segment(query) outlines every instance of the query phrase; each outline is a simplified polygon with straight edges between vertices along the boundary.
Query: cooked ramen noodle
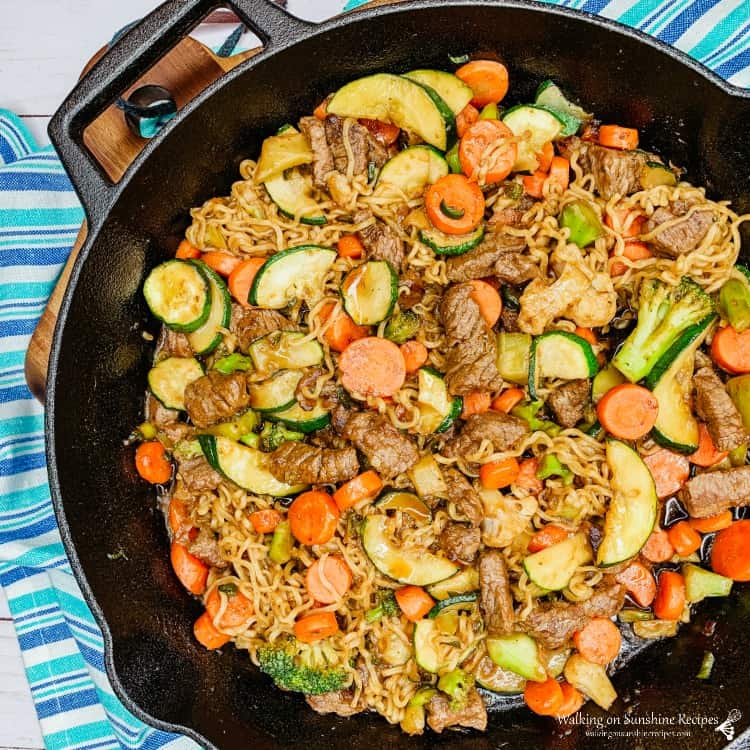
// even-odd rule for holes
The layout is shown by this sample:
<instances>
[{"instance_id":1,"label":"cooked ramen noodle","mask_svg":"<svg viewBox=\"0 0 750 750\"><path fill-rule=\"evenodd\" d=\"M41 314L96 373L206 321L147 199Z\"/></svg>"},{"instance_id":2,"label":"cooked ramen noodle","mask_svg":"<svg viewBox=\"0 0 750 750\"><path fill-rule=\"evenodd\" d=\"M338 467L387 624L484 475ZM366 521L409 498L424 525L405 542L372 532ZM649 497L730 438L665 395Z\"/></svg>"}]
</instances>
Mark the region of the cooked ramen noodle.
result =
<instances>
[{"instance_id":1,"label":"cooked ramen noodle","mask_svg":"<svg viewBox=\"0 0 750 750\"><path fill-rule=\"evenodd\" d=\"M197 647L242 649L279 688L303 693L313 710L345 716L373 710L409 733L487 727L486 698L493 693L521 694L532 711L564 720L590 699L607 710L617 698L607 671L622 649L622 628L641 640L673 636L704 596L727 596L734 580L750 579L750 525L738 510L750 500L750 469L746 465L750 401L750 271L738 264L742 221L727 201L712 199L664 155L649 152L635 128L602 122L546 80L532 103L506 107L507 72L501 64L477 59L452 72L426 70L361 78L337 90L295 126L285 124L242 164L230 196L211 198L198 208L174 257L152 270L144 285L145 301L163 325L149 379L145 422L137 429L136 467L143 478L161 486L175 578L206 607L194 627ZM716 533L709 555L704 535Z\"/></svg>"}]
</instances>

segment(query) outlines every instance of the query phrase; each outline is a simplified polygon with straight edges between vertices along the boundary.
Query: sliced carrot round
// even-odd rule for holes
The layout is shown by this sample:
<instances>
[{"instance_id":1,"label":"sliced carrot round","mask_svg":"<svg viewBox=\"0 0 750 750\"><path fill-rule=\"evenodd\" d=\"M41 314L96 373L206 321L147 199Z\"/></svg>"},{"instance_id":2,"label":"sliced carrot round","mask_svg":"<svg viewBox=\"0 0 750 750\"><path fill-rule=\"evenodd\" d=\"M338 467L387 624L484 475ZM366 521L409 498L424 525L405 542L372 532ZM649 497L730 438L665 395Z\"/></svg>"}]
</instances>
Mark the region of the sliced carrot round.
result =
<instances>
[{"instance_id":1,"label":"sliced carrot round","mask_svg":"<svg viewBox=\"0 0 750 750\"><path fill-rule=\"evenodd\" d=\"M480 482L485 489L500 489L509 486L514 483L518 476L520 469L518 461L514 456L508 458L484 463L480 468Z\"/></svg>"},{"instance_id":2,"label":"sliced carrot round","mask_svg":"<svg viewBox=\"0 0 750 750\"><path fill-rule=\"evenodd\" d=\"M173 569L177 577L186 589L196 595L201 595L205 590L209 571L208 566L189 552L186 546L177 542L172 542L170 549L170 558Z\"/></svg>"},{"instance_id":3,"label":"sliced carrot round","mask_svg":"<svg viewBox=\"0 0 750 750\"><path fill-rule=\"evenodd\" d=\"M657 529L652 532L644 545L640 551L641 556L650 561L656 563L665 562L671 559L674 555L675 551L665 530Z\"/></svg>"},{"instance_id":4,"label":"sliced carrot round","mask_svg":"<svg viewBox=\"0 0 750 750\"><path fill-rule=\"evenodd\" d=\"M653 603L653 613L659 620L678 621L682 615L686 601L686 590L684 577L676 571L664 570L660 573L657 588L657 593Z\"/></svg>"},{"instance_id":5,"label":"sliced carrot round","mask_svg":"<svg viewBox=\"0 0 750 750\"><path fill-rule=\"evenodd\" d=\"M208 612L204 612L194 623L193 630L195 638L208 650L214 650L222 647L231 640L229 636L218 630L214 625Z\"/></svg>"},{"instance_id":6,"label":"sliced carrot round","mask_svg":"<svg viewBox=\"0 0 750 750\"><path fill-rule=\"evenodd\" d=\"M252 307L248 301L249 293L256 275L259 270L265 263L265 258L258 257L248 259L239 263L229 275L228 280L228 287L230 292L238 303L247 308Z\"/></svg>"},{"instance_id":7,"label":"sliced carrot round","mask_svg":"<svg viewBox=\"0 0 750 750\"><path fill-rule=\"evenodd\" d=\"M350 568L342 557L335 555L329 555L324 561L318 560L307 569L306 576L306 583L308 591L315 601L325 604L330 604L338 601L344 596L351 586L352 580L352 573Z\"/></svg>"},{"instance_id":8,"label":"sliced carrot round","mask_svg":"<svg viewBox=\"0 0 750 750\"><path fill-rule=\"evenodd\" d=\"M476 107L483 107L488 104L500 102L506 96L509 86L509 80L507 68L499 62L488 60L475 60L462 65L454 74L470 87L474 95L470 103Z\"/></svg>"},{"instance_id":9,"label":"sliced carrot round","mask_svg":"<svg viewBox=\"0 0 750 750\"><path fill-rule=\"evenodd\" d=\"M692 518L687 522L697 531L704 534L714 532L726 528L732 524L734 520L730 509L716 515L703 518Z\"/></svg>"},{"instance_id":10,"label":"sliced carrot round","mask_svg":"<svg viewBox=\"0 0 750 750\"><path fill-rule=\"evenodd\" d=\"M584 702L584 697L580 691L568 682L562 681L560 686L563 696L563 702L558 711L553 715L559 719L568 717L577 712L582 706Z\"/></svg>"},{"instance_id":11,"label":"sliced carrot round","mask_svg":"<svg viewBox=\"0 0 750 750\"><path fill-rule=\"evenodd\" d=\"M527 547L528 551L534 553L547 548L568 538L569 532L564 528L555 524L546 524L546 525L536 532L529 541Z\"/></svg>"},{"instance_id":12,"label":"sliced carrot round","mask_svg":"<svg viewBox=\"0 0 750 750\"><path fill-rule=\"evenodd\" d=\"M547 172L539 170L537 170L529 175L522 175L521 180L524 188L524 192L528 195L534 198L542 198L544 193L544 186L548 176Z\"/></svg>"},{"instance_id":13,"label":"sliced carrot round","mask_svg":"<svg viewBox=\"0 0 750 750\"><path fill-rule=\"evenodd\" d=\"M479 119L479 111L471 104L467 104L465 108L456 115L456 131L459 138L463 136L468 128Z\"/></svg>"},{"instance_id":14,"label":"sliced carrot round","mask_svg":"<svg viewBox=\"0 0 750 750\"><path fill-rule=\"evenodd\" d=\"M519 473L515 481L516 486L527 490L532 494L538 494L543 490L544 486L543 482L538 478L537 474L539 467L539 461L535 458L528 458L520 462L519 469Z\"/></svg>"},{"instance_id":15,"label":"sliced carrot round","mask_svg":"<svg viewBox=\"0 0 750 750\"><path fill-rule=\"evenodd\" d=\"M282 517L280 513L274 509L265 509L256 511L250 514L249 518L256 532L260 534L265 534L273 532L281 521Z\"/></svg>"},{"instance_id":16,"label":"sliced carrot round","mask_svg":"<svg viewBox=\"0 0 750 750\"><path fill-rule=\"evenodd\" d=\"M525 394L523 390L519 388L511 388L504 391L492 401L491 406L493 410L509 413L513 408L525 398Z\"/></svg>"},{"instance_id":17,"label":"sliced carrot round","mask_svg":"<svg viewBox=\"0 0 750 750\"><path fill-rule=\"evenodd\" d=\"M245 624L254 614L254 609L252 601L238 591L231 594L226 594L227 603L219 623L220 627L229 629L239 627ZM217 617L221 607L221 595L218 587L213 587L209 593L205 602L206 611L214 622Z\"/></svg>"},{"instance_id":18,"label":"sliced carrot round","mask_svg":"<svg viewBox=\"0 0 750 750\"><path fill-rule=\"evenodd\" d=\"M646 216L632 209L624 208L609 208L605 215L605 221L606 225L626 238L631 238L639 235L643 224L646 220Z\"/></svg>"},{"instance_id":19,"label":"sliced carrot round","mask_svg":"<svg viewBox=\"0 0 750 750\"><path fill-rule=\"evenodd\" d=\"M416 622L424 618L434 605L434 601L430 595L421 587L414 585L409 585L398 589L395 593L395 597L400 609L406 618L412 622Z\"/></svg>"},{"instance_id":20,"label":"sliced carrot round","mask_svg":"<svg viewBox=\"0 0 750 750\"><path fill-rule=\"evenodd\" d=\"M573 640L576 648L583 657L590 662L604 666L610 663L619 653L622 642L621 634L617 626L609 619L605 617L594 617L580 630L574 633Z\"/></svg>"},{"instance_id":21,"label":"sliced carrot round","mask_svg":"<svg viewBox=\"0 0 750 750\"><path fill-rule=\"evenodd\" d=\"M638 148L639 138L639 133L637 129L624 127L617 125L601 125L599 129L599 141L600 145L612 148L627 150L632 150Z\"/></svg>"},{"instance_id":22,"label":"sliced carrot round","mask_svg":"<svg viewBox=\"0 0 750 750\"><path fill-rule=\"evenodd\" d=\"M618 573L615 577L617 581L625 586L626 590L639 606L644 607L650 606L656 594L656 582L652 573L643 563L637 561L633 561L623 570Z\"/></svg>"},{"instance_id":23,"label":"sliced carrot round","mask_svg":"<svg viewBox=\"0 0 750 750\"><path fill-rule=\"evenodd\" d=\"M545 682L536 682L531 680L527 681L524 691L524 699L527 705L531 710L540 715L554 716L560 710L563 705L564 699L563 691L559 683L552 677L548 677Z\"/></svg>"},{"instance_id":24,"label":"sliced carrot round","mask_svg":"<svg viewBox=\"0 0 750 750\"><path fill-rule=\"evenodd\" d=\"M180 243L174 256L179 259L196 259L201 257L201 251L190 243L187 239L183 239Z\"/></svg>"},{"instance_id":25,"label":"sliced carrot round","mask_svg":"<svg viewBox=\"0 0 750 750\"><path fill-rule=\"evenodd\" d=\"M482 414L489 410L491 405L491 398L490 394L484 391L472 391L463 397L463 407L461 417L465 419L474 414Z\"/></svg>"},{"instance_id":26,"label":"sliced carrot round","mask_svg":"<svg viewBox=\"0 0 750 750\"><path fill-rule=\"evenodd\" d=\"M655 483L657 495L660 499L673 495L682 487L689 477L690 469L690 463L687 457L666 449L661 449L643 459L650 471Z\"/></svg>"},{"instance_id":27,"label":"sliced carrot round","mask_svg":"<svg viewBox=\"0 0 750 750\"><path fill-rule=\"evenodd\" d=\"M465 175L472 177L479 174L481 167L485 166L487 159L491 160L487 168L485 179L486 183L500 182L510 174L516 159L518 148L512 132L505 124L498 120L479 120L470 127L461 139L459 147L459 158L462 169Z\"/></svg>"},{"instance_id":28,"label":"sliced carrot round","mask_svg":"<svg viewBox=\"0 0 750 750\"><path fill-rule=\"evenodd\" d=\"M677 554L681 557L687 557L700 548L702 539L699 533L686 521L682 520L672 525L667 531L669 539Z\"/></svg>"},{"instance_id":29,"label":"sliced carrot round","mask_svg":"<svg viewBox=\"0 0 750 750\"><path fill-rule=\"evenodd\" d=\"M342 352L354 341L366 337L369 332L369 327L357 325L343 309L339 309L334 318L323 334L322 338L334 352ZM327 323L336 305L332 302L321 307L320 314L321 323Z\"/></svg>"},{"instance_id":30,"label":"sliced carrot round","mask_svg":"<svg viewBox=\"0 0 750 750\"><path fill-rule=\"evenodd\" d=\"M750 329L739 333L731 326L727 326L715 332L711 345L711 353L714 360L720 367L730 373L737 374L750 372Z\"/></svg>"},{"instance_id":31,"label":"sliced carrot round","mask_svg":"<svg viewBox=\"0 0 750 750\"><path fill-rule=\"evenodd\" d=\"M396 344L386 339L377 337L365 337L352 342L341 355L338 362L342 383L348 391L365 396L392 396L403 386L406 376L406 367L403 354Z\"/></svg>"},{"instance_id":32,"label":"sliced carrot round","mask_svg":"<svg viewBox=\"0 0 750 750\"><path fill-rule=\"evenodd\" d=\"M401 132L399 127L393 124L374 119L364 118L359 118L359 123L369 131L374 138L384 146L389 146L396 142Z\"/></svg>"},{"instance_id":33,"label":"sliced carrot round","mask_svg":"<svg viewBox=\"0 0 750 750\"><path fill-rule=\"evenodd\" d=\"M612 254L609 268L611 276L619 276L625 274L630 267L617 258L624 257L632 261L643 260L648 259L653 257L653 253L645 243L637 241L626 241L624 247L622 256Z\"/></svg>"},{"instance_id":34,"label":"sliced carrot round","mask_svg":"<svg viewBox=\"0 0 750 750\"><path fill-rule=\"evenodd\" d=\"M426 363L428 356L427 348L420 342L416 340L410 340L400 345L400 349L403 356L407 374L412 374L416 372Z\"/></svg>"},{"instance_id":35,"label":"sliced carrot round","mask_svg":"<svg viewBox=\"0 0 750 750\"><path fill-rule=\"evenodd\" d=\"M447 234L456 235L466 234L472 231L481 223L485 208L485 197L478 185L460 174L449 174L439 179L427 189L424 199L425 209L434 227Z\"/></svg>"},{"instance_id":36,"label":"sliced carrot round","mask_svg":"<svg viewBox=\"0 0 750 750\"><path fill-rule=\"evenodd\" d=\"M307 615L296 622L294 626L294 633L296 638L303 643L311 643L326 638L339 632L339 628L334 612L322 611Z\"/></svg>"},{"instance_id":37,"label":"sliced carrot round","mask_svg":"<svg viewBox=\"0 0 750 750\"><path fill-rule=\"evenodd\" d=\"M169 481L172 475L172 465L166 454L164 446L158 440L154 440L141 443L136 450L135 459L135 464L139 475L147 481L153 484L162 484Z\"/></svg>"},{"instance_id":38,"label":"sliced carrot round","mask_svg":"<svg viewBox=\"0 0 750 750\"><path fill-rule=\"evenodd\" d=\"M688 457L690 462L698 466L706 468L710 467L719 462L724 460L728 455L728 451L719 451L716 446L705 424L699 422L699 445L697 450Z\"/></svg>"},{"instance_id":39,"label":"sliced carrot round","mask_svg":"<svg viewBox=\"0 0 750 750\"><path fill-rule=\"evenodd\" d=\"M383 486L383 483L379 475L373 470L368 470L341 485L333 494L333 498L341 512L355 505L366 500L374 499L379 493Z\"/></svg>"},{"instance_id":40,"label":"sliced carrot round","mask_svg":"<svg viewBox=\"0 0 750 750\"><path fill-rule=\"evenodd\" d=\"M288 518L293 536L301 543L307 545L326 544L334 535L340 514L337 505L330 495L322 491L311 490L300 494L292 503L288 512Z\"/></svg>"},{"instance_id":41,"label":"sliced carrot round","mask_svg":"<svg viewBox=\"0 0 750 750\"><path fill-rule=\"evenodd\" d=\"M237 267L243 261L240 257L221 251L209 251L202 254L201 259L207 265L219 274L223 276L228 277Z\"/></svg>"},{"instance_id":42,"label":"sliced carrot round","mask_svg":"<svg viewBox=\"0 0 750 750\"><path fill-rule=\"evenodd\" d=\"M569 160L561 156L554 156L550 164L548 180L555 185L559 187L562 192L568 188L570 180L570 164Z\"/></svg>"},{"instance_id":43,"label":"sliced carrot round","mask_svg":"<svg viewBox=\"0 0 750 750\"><path fill-rule=\"evenodd\" d=\"M549 171L552 161L555 156L554 147L551 141L548 141L543 144L541 151L536 155L538 163L538 171L545 173Z\"/></svg>"},{"instance_id":44,"label":"sliced carrot round","mask_svg":"<svg viewBox=\"0 0 750 750\"><path fill-rule=\"evenodd\" d=\"M711 567L715 572L738 581L750 581L750 520L740 520L727 527L717 533L711 552Z\"/></svg>"},{"instance_id":45,"label":"sliced carrot round","mask_svg":"<svg viewBox=\"0 0 750 750\"><path fill-rule=\"evenodd\" d=\"M636 440L644 436L653 428L658 412L658 402L651 392L644 388L634 384L626 383L613 387L602 397L597 406L597 415L601 424L608 432L616 437L627 440Z\"/></svg>"},{"instance_id":46,"label":"sliced carrot round","mask_svg":"<svg viewBox=\"0 0 750 750\"><path fill-rule=\"evenodd\" d=\"M485 281L479 280L473 280L469 282L472 286L472 290L470 294L471 299L476 302L485 321L490 328L496 324L502 312L502 300L500 295L494 287Z\"/></svg>"}]
</instances>

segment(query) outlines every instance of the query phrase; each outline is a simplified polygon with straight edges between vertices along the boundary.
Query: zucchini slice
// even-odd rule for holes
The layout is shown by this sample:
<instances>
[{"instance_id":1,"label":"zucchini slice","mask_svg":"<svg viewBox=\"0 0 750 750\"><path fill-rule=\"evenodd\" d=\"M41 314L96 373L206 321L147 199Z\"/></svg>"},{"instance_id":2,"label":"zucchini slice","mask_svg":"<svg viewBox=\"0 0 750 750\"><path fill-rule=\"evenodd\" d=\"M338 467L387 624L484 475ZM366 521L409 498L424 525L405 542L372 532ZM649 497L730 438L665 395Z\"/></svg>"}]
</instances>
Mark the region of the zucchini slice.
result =
<instances>
[{"instance_id":1,"label":"zucchini slice","mask_svg":"<svg viewBox=\"0 0 750 750\"><path fill-rule=\"evenodd\" d=\"M296 402L295 392L298 384L304 374L298 370L281 370L263 382L250 384L248 389L250 396L250 406L253 410L263 413L280 412L293 406Z\"/></svg>"},{"instance_id":2,"label":"zucchini slice","mask_svg":"<svg viewBox=\"0 0 750 750\"><path fill-rule=\"evenodd\" d=\"M480 224L477 228L470 233L462 235L450 235L442 232L434 228L424 229L420 231L420 241L429 247L438 255L460 255L465 253L477 246L484 239L485 229L484 224Z\"/></svg>"},{"instance_id":3,"label":"zucchini slice","mask_svg":"<svg viewBox=\"0 0 750 750\"><path fill-rule=\"evenodd\" d=\"M528 680L542 682L547 679L547 672L541 659L536 641L529 635L522 633L515 633L505 636L488 638L486 642L487 650L491 660L498 666L505 670L512 672Z\"/></svg>"},{"instance_id":4,"label":"zucchini slice","mask_svg":"<svg viewBox=\"0 0 750 750\"><path fill-rule=\"evenodd\" d=\"M375 325L390 316L398 297L398 276L388 262L383 260L366 261L366 262L352 269L343 279L340 290L345 310L357 325Z\"/></svg>"},{"instance_id":5,"label":"zucchini slice","mask_svg":"<svg viewBox=\"0 0 750 750\"><path fill-rule=\"evenodd\" d=\"M306 340L306 334L296 331L275 331L255 340L249 347L249 352L256 370L263 373L271 374L281 369L301 369L320 364L323 360L323 350L319 342L315 340Z\"/></svg>"},{"instance_id":6,"label":"zucchini slice","mask_svg":"<svg viewBox=\"0 0 750 750\"><path fill-rule=\"evenodd\" d=\"M504 694L518 694L523 692L526 684L526 679L517 673L504 669L496 664L487 656L481 659L474 672L474 674L477 684L481 687L492 692Z\"/></svg>"},{"instance_id":7,"label":"zucchini slice","mask_svg":"<svg viewBox=\"0 0 750 750\"><path fill-rule=\"evenodd\" d=\"M352 81L337 91L327 105L327 111L332 114L357 118L370 118L393 124L420 137L425 142L443 151L447 149L455 128L454 113L433 89L401 76L380 73Z\"/></svg>"},{"instance_id":8,"label":"zucchini slice","mask_svg":"<svg viewBox=\"0 0 750 750\"><path fill-rule=\"evenodd\" d=\"M530 334L522 333L499 332L497 340L497 368L503 379L520 385L527 385L529 377L529 364L532 339Z\"/></svg>"},{"instance_id":9,"label":"zucchini slice","mask_svg":"<svg viewBox=\"0 0 750 750\"><path fill-rule=\"evenodd\" d=\"M444 71L428 69L418 69L404 74L405 77L418 83L429 87L435 91L448 106L454 115L458 115L470 102L474 95L471 88L455 75Z\"/></svg>"},{"instance_id":10,"label":"zucchini slice","mask_svg":"<svg viewBox=\"0 0 750 750\"><path fill-rule=\"evenodd\" d=\"M286 496L300 492L305 489L306 485L291 485L278 481L268 469L268 455L257 449L242 445L227 438L210 435L200 435L198 439L205 456L211 466L240 487L252 493L259 495Z\"/></svg>"},{"instance_id":11,"label":"zucchini slice","mask_svg":"<svg viewBox=\"0 0 750 750\"><path fill-rule=\"evenodd\" d=\"M634 557L644 545L652 531L657 518L658 502L654 481L648 467L634 450L623 442L608 438L606 450L607 462L611 472L611 483L614 493L605 517L604 534L597 556L597 565L604 567L614 565Z\"/></svg>"},{"instance_id":12,"label":"zucchini slice","mask_svg":"<svg viewBox=\"0 0 750 750\"><path fill-rule=\"evenodd\" d=\"M538 552L528 555L523 562L523 566L531 581L547 591L559 590L565 588L578 567L592 561L592 551L586 535L582 533L578 533L560 542L554 544Z\"/></svg>"},{"instance_id":13,"label":"zucchini slice","mask_svg":"<svg viewBox=\"0 0 750 750\"><path fill-rule=\"evenodd\" d=\"M310 145L305 135L300 133L290 125L277 135L267 137L263 142L260 156L257 163L254 178L257 183L262 183L281 174L287 170L313 161L313 153Z\"/></svg>"},{"instance_id":14,"label":"zucchini slice","mask_svg":"<svg viewBox=\"0 0 750 750\"><path fill-rule=\"evenodd\" d=\"M454 612L469 610L473 609L479 598L479 591L473 591L456 595L437 602L426 616L431 619Z\"/></svg>"},{"instance_id":15,"label":"zucchini slice","mask_svg":"<svg viewBox=\"0 0 750 750\"><path fill-rule=\"evenodd\" d=\"M412 199L420 197L427 187L449 173L448 163L441 153L431 146L423 145L417 145L401 151L384 165L380 172L376 186L376 191L380 193L404 193L408 199Z\"/></svg>"},{"instance_id":16,"label":"zucchini slice","mask_svg":"<svg viewBox=\"0 0 750 750\"><path fill-rule=\"evenodd\" d=\"M293 405L286 409L266 414L266 417L271 421L277 421L282 423L290 429L305 433L309 433L321 429L330 423L330 413L318 403L311 411L304 411L296 401Z\"/></svg>"},{"instance_id":17,"label":"zucchini slice","mask_svg":"<svg viewBox=\"0 0 750 750\"><path fill-rule=\"evenodd\" d=\"M431 512L427 505L413 493L402 490L395 490L386 493L376 501L375 505L380 511L397 510L408 514L419 523L429 523L432 517Z\"/></svg>"},{"instance_id":18,"label":"zucchini slice","mask_svg":"<svg viewBox=\"0 0 750 750\"><path fill-rule=\"evenodd\" d=\"M330 248L316 245L302 245L285 250L271 256L258 271L253 282L249 296L250 304L269 309L281 309L299 297L312 301L317 300L321 293L326 275L337 256L336 251Z\"/></svg>"},{"instance_id":19,"label":"zucchini slice","mask_svg":"<svg viewBox=\"0 0 750 750\"><path fill-rule=\"evenodd\" d=\"M431 673L438 673L443 665L442 660L438 651L434 644L434 639L439 632L435 622L429 619L424 619L415 623L413 637L415 659L419 667L425 671Z\"/></svg>"},{"instance_id":20,"label":"zucchini slice","mask_svg":"<svg viewBox=\"0 0 750 750\"><path fill-rule=\"evenodd\" d=\"M213 351L223 339L222 329L228 328L231 316L231 299L225 283L217 273L200 261L192 261L192 263L200 268L207 277L210 290L210 309L207 319L200 327L188 334L188 338L193 351L199 355L206 355Z\"/></svg>"},{"instance_id":21,"label":"zucchini slice","mask_svg":"<svg viewBox=\"0 0 750 750\"><path fill-rule=\"evenodd\" d=\"M537 156L545 143L561 136L565 124L558 115L535 105L519 105L510 109L503 115L502 120L519 140L517 157L512 171L534 171L538 169L539 163Z\"/></svg>"},{"instance_id":22,"label":"zucchini slice","mask_svg":"<svg viewBox=\"0 0 750 750\"><path fill-rule=\"evenodd\" d=\"M464 401L459 397L452 398L448 393L443 375L430 367L421 367L418 372L418 397L417 402L420 414L417 430L419 434L426 435L443 432L448 429L462 411Z\"/></svg>"},{"instance_id":23,"label":"zucchini slice","mask_svg":"<svg viewBox=\"0 0 750 750\"><path fill-rule=\"evenodd\" d=\"M648 161L644 167L639 178L642 188L647 190L651 188L663 185L672 187L676 186L678 181L677 176L667 165L657 161Z\"/></svg>"},{"instance_id":24,"label":"zucchini slice","mask_svg":"<svg viewBox=\"0 0 750 750\"><path fill-rule=\"evenodd\" d=\"M626 378L613 365L608 365L607 367L599 371L593 379L591 396L592 400L595 404L610 390L618 385L626 382Z\"/></svg>"},{"instance_id":25,"label":"zucchini slice","mask_svg":"<svg viewBox=\"0 0 750 750\"><path fill-rule=\"evenodd\" d=\"M160 264L151 271L145 281L143 291L147 303L154 316L173 330L183 332L191 332L200 327L208 318L211 305L209 283L201 267L188 261L176 259Z\"/></svg>"},{"instance_id":26,"label":"zucchini slice","mask_svg":"<svg viewBox=\"0 0 750 750\"><path fill-rule=\"evenodd\" d=\"M558 86L550 79L543 81L537 89L535 97L535 104L540 106L552 108L558 112L567 114L581 121L586 121L592 119L593 115L569 100Z\"/></svg>"},{"instance_id":27,"label":"zucchini slice","mask_svg":"<svg viewBox=\"0 0 750 750\"><path fill-rule=\"evenodd\" d=\"M311 225L321 225L326 223L327 219L314 198L313 183L310 175L303 175L298 169L292 169L281 173L269 179L264 184L271 199L277 206L282 214L290 219L298 218L301 223Z\"/></svg>"},{"instance_id":28,"label":"zucchini slice","mask_svg":"<svg viewBox=\"0 0 750 750\"><path fill-rule=\"evenodd\" d=\"M153 394L165 407L170 409L185 410L184 393L186 386L204 375L203 370L199 362L194 358L168 357L155 365L148 374L148 381L149 387Z\"/></svg>"},{"instance_id":29,"label":"zucchini slice","mask_svg":"<svg viewBox=\"0 0 750 750\"><path fill-rule=\"evenodd\" d=\"M562 331L555 331L537 336L533 341L530 354L528 385L530 397L535 400L538 386L544 378L577 379L594 377L598 370L598 362L590 344L584 339L574 334Z\"/></svg>"},{"instance_id":30,"label":"zucchini slice","mask_svg":"<svg viewBox=\"0 0 750 750\"><path fill-rule=\"evenodd\" d=\"M458 594L462 594L475 591L479 588L479 577L478 570L472 567L468 567L463 569L450 578L432 585L428 587L428 591L433 598L441 601Z\"/></svg>"},{"instance_id":31,"label":"zucchini slice","mask_svg":"<svg viewBox=\"0 0 750 750\"><path fill-rule=\"evenodd\" d=\"M702 343L711 321L709 318L687 329L665 353L650 372L645 382L647 387L651 389L658 403L658 413L652 432L653 437L656 442L672 450L689 455L697 450L699 442L699 426L690 406L695 353Z\"/></svg>"},{"instance_id":32,"label":"zucchini slice","mask_svg":"<svg viewBox=\"0 0 750 750\"><path fill-rule=\"evenodd\" d=\"M446 484L440 467L432 453L426 452L419 461L410 468L407 473L413 485L419 496L423 498L430 497L448 498L448 493Z\"/></svg>"},{"instance_id":33,"label":"zucchini slice","mask_svg":"<svg viewBox=\"0 0 750 750\"><path fill-rule=\"evenodd\" d=\"M363 522L361 534L362 545L369 559L378 570L385 575L404 584L427 586L443 580L455 574L459 570L457 566L445 558L440 557L426 550L420 552L398 548L389 536L386 517L381 515L370 515Z\"/></svg>"}]
</instances>

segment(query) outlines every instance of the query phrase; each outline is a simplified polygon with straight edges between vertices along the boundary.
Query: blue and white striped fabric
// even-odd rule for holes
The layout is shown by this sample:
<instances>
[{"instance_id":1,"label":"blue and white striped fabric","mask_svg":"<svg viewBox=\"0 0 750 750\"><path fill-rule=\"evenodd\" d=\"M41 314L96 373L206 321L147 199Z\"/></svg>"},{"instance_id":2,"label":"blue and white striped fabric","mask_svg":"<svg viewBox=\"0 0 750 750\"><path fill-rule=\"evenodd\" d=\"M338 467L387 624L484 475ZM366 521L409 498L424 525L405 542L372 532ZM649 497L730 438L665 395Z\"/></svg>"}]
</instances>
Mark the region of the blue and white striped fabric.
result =
<instances>
[{"instance_id":1,"label":"blue and white striped fabric","mask_svg":"<svg viewBox=\"0 0 750 750\"><path fill-rule=\"evenodd\" d=\"M80 750L169 747L178 750L198 748L191 740L147 727L124 709L110 688L103 667L102 637L72 577L56 526L47 483L43 445L43 412L23 383L24 352L50 291L76 237L83 216L70 185L52 149L37 149L22 123L10 113L0 110L0 399L0 582L8 597L47 748L51 750ZM649 0L562 0L561 4L594 12L642 29L682 49L736 85L750 87L750 0L670 0L660 3ZM361 5L363 0L349 0L348 9Z\"/></svg>"}]
</instances>

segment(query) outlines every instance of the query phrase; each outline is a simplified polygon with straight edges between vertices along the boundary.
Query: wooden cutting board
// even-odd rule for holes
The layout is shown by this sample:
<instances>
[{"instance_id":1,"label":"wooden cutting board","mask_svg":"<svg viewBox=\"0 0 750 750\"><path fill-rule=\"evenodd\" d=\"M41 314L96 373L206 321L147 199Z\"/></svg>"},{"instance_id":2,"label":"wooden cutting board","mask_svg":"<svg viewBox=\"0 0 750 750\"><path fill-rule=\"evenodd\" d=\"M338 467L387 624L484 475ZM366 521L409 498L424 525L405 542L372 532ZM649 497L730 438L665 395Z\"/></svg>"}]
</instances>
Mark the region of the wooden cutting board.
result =
<instances>
[{"instance_id":1,"label":"wooden cutting board","mask_svg":"<svg viewBox=\"0 0 750 750\"><path fill-rule=\"evenodd\" d=\"M179 107L183 106L215 80L241 62L259 52L258 48L227 58L218 57L206 47L190 37L186 37L122 95L126 97L135 88L148 83L162 85L172 93ZM126 125L122 112L112 104L84 132L84 143L113 181L117 182L148 141L134 136ZM25 377L30 390L37 399L43 402L45 397L48 362L56 323L62 299L76 258L86 238L87 229L85 221L73 247L30 342L25 361ZM105 46L89 62L83 72L84 75L106 51ZM367 5L372 6L392 4L400 0L373 0Z\"/></svg>"}]
</instances>

